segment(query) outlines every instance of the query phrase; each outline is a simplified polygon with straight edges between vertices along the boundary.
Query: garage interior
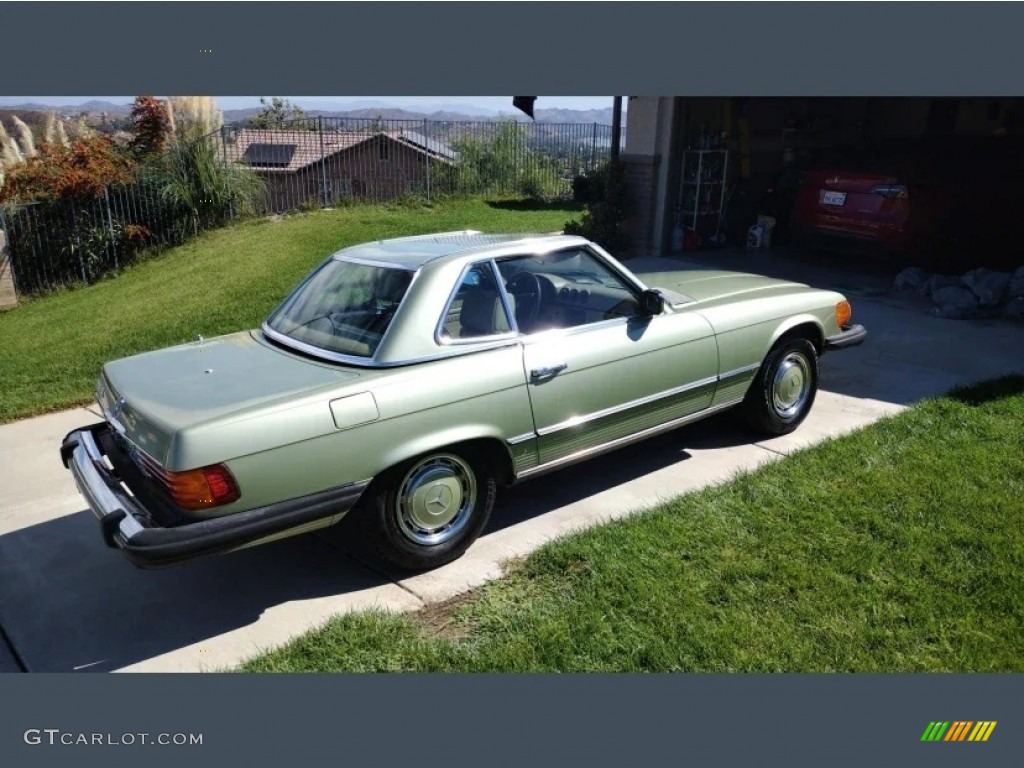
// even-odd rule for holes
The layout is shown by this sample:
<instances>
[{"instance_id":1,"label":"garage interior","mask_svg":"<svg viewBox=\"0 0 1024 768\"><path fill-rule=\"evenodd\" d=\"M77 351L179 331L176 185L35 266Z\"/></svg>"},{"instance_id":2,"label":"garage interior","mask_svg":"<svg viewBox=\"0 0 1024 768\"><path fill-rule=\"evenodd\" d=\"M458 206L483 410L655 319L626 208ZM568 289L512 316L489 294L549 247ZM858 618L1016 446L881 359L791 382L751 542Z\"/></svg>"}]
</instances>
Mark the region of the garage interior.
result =
<instances>
[{"instance_id":1,"label":"garage interior","mask_svg":"<svg viewBox=\"0 0 1024 768\"><path fill-rule=\"evenodd\" d=\"M950 274L982 266L1010 271L1024 263L1024 236L1018 225L1017 201L1024 172L1024 102L1015 98L784 98L780 97L726 98L628 97L626 145L622 156L636 209L628 224L636 251L667 253L755 245L790 248L825 260L864 261L894 272L911 264ZM863 194L857 193L856 180L864 179ZM887 211L902 210L898 223Z\"/></svg>"}]
</instances>

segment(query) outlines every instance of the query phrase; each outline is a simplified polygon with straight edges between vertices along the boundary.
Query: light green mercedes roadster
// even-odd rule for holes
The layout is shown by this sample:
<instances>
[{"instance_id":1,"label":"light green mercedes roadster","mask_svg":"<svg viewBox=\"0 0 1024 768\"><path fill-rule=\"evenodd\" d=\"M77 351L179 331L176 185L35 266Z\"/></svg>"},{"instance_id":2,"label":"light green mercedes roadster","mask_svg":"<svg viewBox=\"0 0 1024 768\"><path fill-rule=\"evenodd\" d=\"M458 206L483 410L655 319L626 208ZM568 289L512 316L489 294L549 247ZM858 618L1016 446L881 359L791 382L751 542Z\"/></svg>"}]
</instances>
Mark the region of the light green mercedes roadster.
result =
<instances>
[{"instance_id":1,"label":"light green mercedes roadster","mask_svg":"<svg viewBox=\"0 0 1024 768\"><path fill-rule=\"evenodd\" d=\"M411 570L436 567L460 556L485 528L499 488L737 406L756 430L775 435L791 432L805 418L816 397L819 355L863 342L867 332L851 322L850 304L838 293L751 275L712 271L679 271L652 276L650 289L597 245L575 236L522 237L466 231L384 241L343 249L319 265L257 329L108 362L99 378L96 396L106 421L73 431L64 440L60 454L97 517L105 540L140 566L152 567L236 549L335 524L348 514L349 531L394 565Z\"/></svg>"}]
</instances>

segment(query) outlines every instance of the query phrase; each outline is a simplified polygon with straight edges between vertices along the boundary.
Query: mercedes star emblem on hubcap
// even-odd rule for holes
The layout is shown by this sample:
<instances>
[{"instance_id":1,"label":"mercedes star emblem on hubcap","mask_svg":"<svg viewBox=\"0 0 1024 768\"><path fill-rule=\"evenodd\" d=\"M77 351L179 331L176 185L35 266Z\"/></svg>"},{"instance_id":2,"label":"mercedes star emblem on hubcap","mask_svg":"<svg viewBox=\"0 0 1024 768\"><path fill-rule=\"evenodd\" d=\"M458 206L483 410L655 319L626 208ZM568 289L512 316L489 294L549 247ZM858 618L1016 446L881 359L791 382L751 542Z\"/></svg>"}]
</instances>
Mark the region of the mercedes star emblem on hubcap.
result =
<instances>
[{"instance_id":1,"label":"mercedes star emblem on hubcap","mask_svg":"<svg viewBox=\"0 0 1024 768\"><path fill-rule=\"evenodd\" d=\"M425 503L428 511L434 515L439 515L446 511L450 505L452 500L452 494L450 489L444 485L437 485L431 493Z\"/></svg>"}]
</instances>

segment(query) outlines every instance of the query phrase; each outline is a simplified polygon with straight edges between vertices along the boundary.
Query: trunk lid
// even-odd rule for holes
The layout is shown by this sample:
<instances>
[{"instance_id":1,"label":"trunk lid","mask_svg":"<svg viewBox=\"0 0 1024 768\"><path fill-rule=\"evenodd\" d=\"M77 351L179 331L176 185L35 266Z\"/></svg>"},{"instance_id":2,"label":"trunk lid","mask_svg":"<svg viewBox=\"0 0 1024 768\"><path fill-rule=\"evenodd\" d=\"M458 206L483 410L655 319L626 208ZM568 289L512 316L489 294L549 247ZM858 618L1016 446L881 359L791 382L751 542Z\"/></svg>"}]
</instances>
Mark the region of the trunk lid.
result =
<instances>
[{"instance_id":1,"label":"trunk lid","mask_svg":"<svg viewBox=\"0 0 1024 768\"><path fill-rule=\"evenodd\" d=\"M257 332L243 332L146 353L107 363L98 383L97 399L107 418L120 428L128 439L163 466L165 462L174 433L192 426L267 406L325 387L336 387L361 376L357 370L315 362L284 351L259 338Z\"/></svg>"}]
</instances>

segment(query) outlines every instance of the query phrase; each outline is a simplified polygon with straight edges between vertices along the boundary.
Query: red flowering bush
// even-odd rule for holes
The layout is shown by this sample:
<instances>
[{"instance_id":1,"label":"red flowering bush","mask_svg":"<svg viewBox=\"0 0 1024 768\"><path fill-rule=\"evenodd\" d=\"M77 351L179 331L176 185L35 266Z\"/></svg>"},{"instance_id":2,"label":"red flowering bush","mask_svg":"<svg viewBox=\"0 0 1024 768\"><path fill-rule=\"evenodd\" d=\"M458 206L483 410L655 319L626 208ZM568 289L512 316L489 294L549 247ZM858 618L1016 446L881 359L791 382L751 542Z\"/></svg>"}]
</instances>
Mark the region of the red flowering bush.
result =
<instances>
[{"instance_id":1,"label":"red flowering bush","mask_svg":"<svg viewBox=\"0 0 1024 768\"><path fill-rule=\"evenodd\" d=\"M0 193L0 202L42 200L62 198L93 198L103 195L106 185L131 181L133 160L104 135L77 139L69 148L56 143L44 143L35 157L9 171Z\"/></svg>"}]
</instances>

